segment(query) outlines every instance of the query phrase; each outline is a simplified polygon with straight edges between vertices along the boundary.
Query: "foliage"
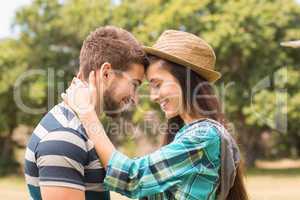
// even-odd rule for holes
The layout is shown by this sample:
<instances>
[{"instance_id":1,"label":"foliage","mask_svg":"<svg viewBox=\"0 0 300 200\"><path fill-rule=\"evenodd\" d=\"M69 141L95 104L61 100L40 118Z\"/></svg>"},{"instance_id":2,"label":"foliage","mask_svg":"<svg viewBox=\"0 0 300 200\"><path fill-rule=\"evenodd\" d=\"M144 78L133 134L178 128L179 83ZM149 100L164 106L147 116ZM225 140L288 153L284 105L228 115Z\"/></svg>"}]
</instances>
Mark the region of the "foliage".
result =
<instances>
[{"instance_id":1,"label":"foliage","mask_svg":"<svg viewBox=\"0 0 300 200\"><path fill-rule=\"evenodd\" d=\"M24 113L17 105L13 97L14 85L19 77L30 70L42 70L42 75L32 76L22 83L20 88L22 100L28 105L38 108L44 108L45 112L57 102L61 93L78 69L78 57L82 42L89 32L100 26L111 24L122 27L130 31L145 45L151 45L165 29L177 29L191 32L207 40L214 47L217 57L217 69L223 73L223 79L217 83L223 103L225 113L234 124L247 159L250 166L258 155L257 147L261 132L265 130L271 130L277 132L275 116L278 109L273 109L278 105L274 97L281 95L288 100L288 106L280 111L283 115L287 114L288 131L284 134L277 134L278 143L284 143L288 152L293 148L299 153L300 149L299 141L299 72L297 64L299 57L299 51L280 47L280 42L300 38L300 6L294 0L242 0L238 1L228 0L215 1L211 0L138 0L134 1L124 0L90 0L35 0L30 5L22 7L16 12L14 26L20 33L17 38L5 38L0 41L0 136L13 145L11 139L12 131L19 124L34 126L43 114ZM136 126L143 121L146 112L153 109L159 111L158 107L146 99L141 99L142 110L137 110L133 115L133 122ZM266 77L270 79L270 87L255 91L256 86ZM286 73L288 78L279 85L274 84L275 76ZM263 111L265 118L272 120L266 124L255 114L254 110ZM281 89L288 90L284 94ZM288 69L281 69L286 65Z\"/></svg>"}]
</instances>

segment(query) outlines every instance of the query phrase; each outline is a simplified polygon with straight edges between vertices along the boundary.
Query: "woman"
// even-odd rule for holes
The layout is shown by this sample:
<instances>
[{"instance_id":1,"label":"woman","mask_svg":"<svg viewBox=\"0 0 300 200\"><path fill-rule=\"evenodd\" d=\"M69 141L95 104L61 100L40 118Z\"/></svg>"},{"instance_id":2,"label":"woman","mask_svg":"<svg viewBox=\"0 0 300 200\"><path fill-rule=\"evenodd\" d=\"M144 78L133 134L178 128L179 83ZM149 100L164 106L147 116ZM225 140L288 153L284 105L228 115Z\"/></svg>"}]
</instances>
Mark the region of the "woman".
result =
<instances>
[{"instance_id":1,"label":"woman","mask_svg":"<svg viewBox=\"0 0 300 200\"><path fill-rule=\"evenodd\" d=\"M213 49L204 41L195 35L180 31L167 30L163 33L153 47L144 47L149 56L150 65L145 73L150 84L150 94L153 101L159 103L168 120L168 132L165 137L164 146L152 153L139 158L131 159L115 149L104 131L95 111L90 111L80 118L86 130L89 137L94 143L97 153L107 170L106 177L104 183L107 189L121 193L131 198L162 199L212 199L243 200L248 199L245 189L240 165L240 157L237 145L226 129L225 119L221 111L219 103L210 83L220 78L220 74L214 70L215 56ZM83 89L85 84L76 80L63 96L65 103L70 102L74 91ZM93 84L94 74L90 74L90 84Z\"/></svg>"}]
</instances>

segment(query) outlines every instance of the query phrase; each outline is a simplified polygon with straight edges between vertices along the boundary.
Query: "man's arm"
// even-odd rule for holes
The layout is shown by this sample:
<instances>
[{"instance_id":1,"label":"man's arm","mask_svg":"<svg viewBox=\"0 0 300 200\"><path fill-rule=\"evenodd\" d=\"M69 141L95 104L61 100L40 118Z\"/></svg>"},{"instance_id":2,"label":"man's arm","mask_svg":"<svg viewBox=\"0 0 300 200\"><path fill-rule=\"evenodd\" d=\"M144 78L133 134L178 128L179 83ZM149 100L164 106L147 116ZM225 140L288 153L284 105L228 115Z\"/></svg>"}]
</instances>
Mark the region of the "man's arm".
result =
<instances>
[{"instance_id":1,"label":"man's arm","mask_svg":"<svg viewBox=\"0 0 300 200\"><path fill-rule=\"evenodd\" d=\"M62 130L64 131L57 131L49 133L38 144L36 151L36 159L39 175L39 183L43 200L81 200L85 200L84 165L87 159L87 151L84 140L77 135L71 132Z\"/></svg>"},{"instance_id":2,"label":"man's arm","mask_svg":"<svg viewBox=\"0 0 300 200\"><path fill-rule=\"evenodd\" d=\"M81 190L70 188L65 187L49 186L43 186L42 188L41 186L41 191L42 199L45 200L83 200L85 199L85 195L83 191Z\"/></svg>"}]
</instances>

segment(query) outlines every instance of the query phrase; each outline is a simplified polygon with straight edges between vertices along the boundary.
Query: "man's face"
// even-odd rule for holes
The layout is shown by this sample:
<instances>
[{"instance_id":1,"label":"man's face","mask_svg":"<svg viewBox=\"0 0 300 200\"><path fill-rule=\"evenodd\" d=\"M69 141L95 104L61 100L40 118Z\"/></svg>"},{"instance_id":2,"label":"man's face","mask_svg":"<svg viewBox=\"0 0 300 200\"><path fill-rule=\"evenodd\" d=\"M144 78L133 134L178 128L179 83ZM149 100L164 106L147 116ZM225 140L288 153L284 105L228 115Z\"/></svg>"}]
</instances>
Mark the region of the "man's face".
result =
<instances>
[{"instance_id":1,"label":"man's face","mask_svg":"<svg viewBox=\"0 0 300 200\"><path fill-rule=\"evenodd\" d=\"M131 106L137 103L138 100L137 91L138 86L141 84L144 76L144 67L139 64L131 64L127 71L120 72L116 72L112 78L111 83L105 90L103 94L103 100L104 98L103 104L104 108L103 110L108 116L115 117L119 115L122 111L126 110Z\"/></svg>"}]
</instances>

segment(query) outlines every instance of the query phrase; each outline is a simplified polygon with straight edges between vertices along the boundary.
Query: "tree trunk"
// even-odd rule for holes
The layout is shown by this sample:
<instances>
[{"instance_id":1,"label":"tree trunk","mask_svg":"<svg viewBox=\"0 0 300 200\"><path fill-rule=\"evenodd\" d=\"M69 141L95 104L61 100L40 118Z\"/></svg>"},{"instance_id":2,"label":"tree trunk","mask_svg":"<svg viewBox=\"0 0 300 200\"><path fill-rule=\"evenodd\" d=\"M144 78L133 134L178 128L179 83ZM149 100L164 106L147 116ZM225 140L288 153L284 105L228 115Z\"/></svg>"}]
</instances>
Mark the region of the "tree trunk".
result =
<instances>
[{"instance_id":1,"label":"tree trunk","mask_svg":"<svg viewBox=\"0 0 300 200\"><path fill-rule=\"evenodd\" d=\"M4 137L3 144L2 144L0 160L4 161L8 161L12 159L13 159L14 155L13 146L14 144L13 143L12 136L13 132L11 131L8 135Z\"/></svg>"},{"instance_id":2,"label":"tree trunk","mask_svg":"<svg viewBox=\"0 0 300 200\"><path fill-rule=\"evenodd\" d=\"M259 157L260 153L259 155L259 149L257 144L256 143L248 144L250 143L244 145L246 146L245 149L246 149L245 154L245 162L246 168L251 168L255 167L255 162Z\"/></svg>"},{"instance_id":3,"label":"tree trunk","mask_svg":"<svg viewBox=\"0 0 300 200\"><path fill-rule=\"evenodd\" d=\"M8 135L4 136L2 142L1 140L0 153L0 176L12 173L15 173L19 167L19 163L17 161L15 157L15 142L14 142L12 137L14 128L10 128L9 131Z\"/></svg>"},{"instance_id":4,"label":"tree trunk","mask_svg":"<svg viewBox=\"0 0 300 200\"><path fill-rule=\"evenodd\" d=\"M14 153L15 149L15 144L12 137L13 137L13 132L17 126L17 107L14 105L10 106L7 106L4 112L5 113L9 116L9 120L7 120L7 123L8 129L6 130L8 134L4 135L3 139L0 143L2 143L0 147L0 175L2 174L3 175L9 173L13 173L19 165L17 161L16 160ZM7 96L7 100L11 102L14 102L13 93L13 89L11 86L10 91L12 92L9 92Z\"/></svg>"},{"instance_id":5,"label":"tree trunk","mask_svg":"<svg viewBox=\"0 0 300 200\"><path fill-rule=\"evenodd\" d=\"M255 167L255 161L259 158L261 151L260 144L259 146L260 138L260 134L261 130L253 129L251 127L247 127L246 125L244 116L240 112L240 122L236 125L238 125L238 141L241 145L240 147L245 156L245 162L246 168L251 168Z\"/></svg>"}]
</instances>

